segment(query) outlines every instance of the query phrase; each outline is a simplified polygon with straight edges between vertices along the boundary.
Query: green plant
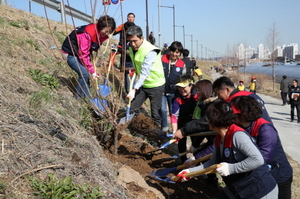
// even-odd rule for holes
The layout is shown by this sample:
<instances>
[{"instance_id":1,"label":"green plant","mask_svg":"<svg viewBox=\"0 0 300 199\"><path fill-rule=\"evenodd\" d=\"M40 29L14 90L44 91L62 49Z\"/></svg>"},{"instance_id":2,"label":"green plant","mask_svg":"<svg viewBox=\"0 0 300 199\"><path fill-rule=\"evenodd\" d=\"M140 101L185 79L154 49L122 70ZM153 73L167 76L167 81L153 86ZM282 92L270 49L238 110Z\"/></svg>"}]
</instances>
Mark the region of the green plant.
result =
<instances>
[{"instance_id":1,"label":"green plant","mask_svg":"<svg viewBox=\"0 0 300 199\"><path fill-rule=\"evenodd\" d=\"M37 109L41 107L43 101L44 102L48 102L52 99L51 90L48 88L43 88L43 89L31 95L29 99L29 105L34 108Z\"/></svg>"},{"instance_id":2,"label":"green plant","mask_svg":"<svg viewBox=\"0 0 300 199\"><path fill-rule=\"evenodd\" d=\"M20 28L24 27L28 27L28 21L24 20L22 21L10 21L9 24L15 27Z\"/></svg>"},{"instance_id":3,"label":"green plant","mask_svg":"<svg viewBox=\"0 0 300 199\"><path fill-rule=\"evenodd\" d=\"M31 185L36 191L33 195L39 196L45 199L65 199L74 198L91 199L102 198L100 197L104 195L99 187L92 187L88 184L80 185L75 184L73 181L71 176L68 176L61 180L57 179L57 177L53 174L49 174L47 179L43 182L40 180L31 176L25 176L29 181Z\"/></svg>"},{"instance_id":4,"label":"green plant","mask_svg":"<svg viewBox=\"0 0 300 199\"><path fill-rule=\"evenodd\" d=\"M32 40L30 39L26 39L26 41L30 46L36 48L34 49L38 51L41 52L41 50L38 44Z\"/></svg>"},{"instance_id":5,"label":"green plant","mask_svg":"<svg viewBox=\"0 0 300 199\"><path fill-rule=\"evenodd\" d=\"M53 76L49 74L45 73L44 73L40 70L39 69L35 69L29 68L29 73L33 80L39 83L43 86L45 86L51 89L57 88L59 85L59 81Z\"/></svg>"},{"instance_id":6,"label":"green plant","mask_svg":"<svg viewBox=\"0 0 300 199\"><path fill-rule=\"evenodd\" d=\"M92 125L92 122L91 115L90 111L89 111L87 106L81 106L83 107L79 107L79 117L80 115L79 125L87 130L90 130Z\"/></svg>"}]
</instances>

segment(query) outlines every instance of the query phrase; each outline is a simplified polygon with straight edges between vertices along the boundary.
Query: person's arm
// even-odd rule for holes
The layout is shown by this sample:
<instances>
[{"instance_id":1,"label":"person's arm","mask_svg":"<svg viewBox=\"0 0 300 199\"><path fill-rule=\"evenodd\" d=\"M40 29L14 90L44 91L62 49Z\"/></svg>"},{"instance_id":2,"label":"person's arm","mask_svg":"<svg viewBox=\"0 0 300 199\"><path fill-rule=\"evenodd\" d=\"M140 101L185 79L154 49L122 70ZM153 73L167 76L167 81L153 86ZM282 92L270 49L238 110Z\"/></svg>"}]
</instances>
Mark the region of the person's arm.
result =
<instances>
[{"instance_id":1,"label":"person's arm","mask_svg":"<svg viewBox=\"0 0 300 199\"><path fill-rule=\"evenodd\" d=\"M156 59L157 53L156 51L150 51L146 57L145 58L143 63L142 64L141 69L141 73L135 85L134 84L134 89L138 90L141 86L143 86L145 79L150 75L150 71Z\"/></svg>"},{"instance_id":2,"label":"person's arm","mask_svg":"<svg viewBox=\"0 0 300 199\"><path fill-rule=\"evenodd\" d=\"M178 128L178 119L180 110L180 106L177 100L174 99L172 105L172 110L170 118L171 123L172 127L172 130L173 132L177 130Z\"/></svg>"},{"instance_id":3,"label":"person's arm","mask_svg":"<svg viewBox=\"0 0 300 199\"><path fill-rule=\"evenodd\" d=\"M238 157L238 156L237 152L235 155L236 157L239 162L235 163L228 163L229 175L234 174L248 172L255 169L264 164L264 160L259 150L252 141L249 135L242 131L239 131L234 134L233 139L233 145L237 151L243 155L243 157ZM241 158L244 160L239 160Z\"/></svg>"},{"instance_id":4,"label":"person's arm","mask_svg":"<svg viewBox=\"0 0 300 199\"><path fill-rule=\"evenodd\" d=\"M90 60L90 53L91 43L92 45L91 37L89 34L85 33L78 33L77 35L77 39L79 48L78 53L80 59L82 63L88 70L92 75L95 71L93 65Z\"/></svg>"},{"instance_id":5,"label":"person's arm","mask_svg":"<svg viewBox=\"0 0 300 199\"><path fill-rule=\"evenodd\" d=\"M256 142L258 147L264 158L267 164L270 164L272 161L276 145L278 141L279 137L278 138L278 133L274 127L270 124L264 124L259 130Z\"/></svg>"},{"instance_id":6,"label":"person's arm","mask_svg":"<svg viewBox=\"0 0 300 199\"><path fill-rule=\"evenodd\" d=\"M189 171L192 172L204 169L214 164L215 164L219 163L217 161L217 156L216 158L217 151L216 147L213 147L213 150L211 158L207 161L202 164L199 165L199 166L191 168L189 168Z\"/></svg>"},{"instance_id":7,"label":"person's arm","mask_svg":"<svg viewBox=\"0 0 300 199\"><path fill-rule=\"evenodd\" d=\"M209 127L205 116L197 120L193 120L187 123L180 129L182 133L183 136L187 136L191 134L197 133L205 131L209 131Z\"/></svg>"}]
</instances>

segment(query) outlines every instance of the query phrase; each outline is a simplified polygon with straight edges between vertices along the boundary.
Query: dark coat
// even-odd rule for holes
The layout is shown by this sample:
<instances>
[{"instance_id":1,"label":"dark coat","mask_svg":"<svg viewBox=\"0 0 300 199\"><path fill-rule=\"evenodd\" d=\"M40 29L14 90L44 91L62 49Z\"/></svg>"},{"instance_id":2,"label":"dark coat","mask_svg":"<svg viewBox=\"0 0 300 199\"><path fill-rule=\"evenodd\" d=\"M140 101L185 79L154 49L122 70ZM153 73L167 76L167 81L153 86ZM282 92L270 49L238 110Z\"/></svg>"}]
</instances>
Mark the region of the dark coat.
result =
<instances>
[{"instance_id":1,"label":"dark coat","mask_svg":"<svg viewBox=\"0 0 300 199\"><path fill-rule=\"evenodd\" d=\"M286 93L288 93L289 89L289 84L287 79L283 79L280 84L280 88L281 92Z\"/></svg>"}]
</instances>

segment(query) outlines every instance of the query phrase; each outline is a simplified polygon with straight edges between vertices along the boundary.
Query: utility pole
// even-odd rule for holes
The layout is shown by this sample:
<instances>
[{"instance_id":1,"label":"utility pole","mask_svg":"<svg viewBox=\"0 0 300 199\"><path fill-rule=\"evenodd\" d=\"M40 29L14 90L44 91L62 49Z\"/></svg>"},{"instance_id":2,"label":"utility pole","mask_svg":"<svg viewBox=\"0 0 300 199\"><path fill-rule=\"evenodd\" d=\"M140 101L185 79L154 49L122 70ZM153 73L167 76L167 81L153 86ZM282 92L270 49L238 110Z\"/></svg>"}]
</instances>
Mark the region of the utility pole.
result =
<instances>
[{"instance_id":1,"label":"utility pole","mask_svg":"<svg viewBox=\"0 0 300 199\"><path fill-rule=\"evenodd\" d=\"M173 41L175 41L175 5L171 6L173 7L169 6L165 6L159 5L161 7L172 8L173 10Z\"/></svg>"},{"instance_id":2,"label":"utility pole","mask_svg":"<svg viewBox=\"0 0 300 199\"><path fill-rule=\"evenodd\" d=\"M161 48L161 31L160 16L161 12L160 7L160 0L158 0L158 30L159 44L159 48Z\"/></svg>"},{"instance_id":3,"label":"utility pole","mask_svg":"<svg viewBox=\"0 0 300 199\"><path fill-rule=\"evenodd\" d=\"M198 40L196 40L197 46L197 50L196 53L197 51L196 58L198 61Z\"/></svg>"},{"instance_id":4,"label":"utility pole","mask_svg":"<svg viewBox=\"0 0 300 199\"><path fill-rule=\"evenodd\" d=\"M149 32L148 17L148 0L146 0L146 40L148 40L149 36Z\"/></svg>"},{"instance_id":5,"label":"utility pole","mask_svg":"<svg viewBox=\"0 0 300 199\"><path fill-rule=\"evenodd\" d=\"M182 26L175 25L175 27L182 27L183 29L183 44L185 48L185 32L184 25Z\"/></svg>"},{"instance_id":6,"label":"utility pole","mask_svg":"<svg viewBox=\"0 0 300 199\"><path fill-rule=\"evenodd\" d=\"M193 35L189 35L185 34L185 36L191 36L191 58L193 55Z\"/></svg>"}]
</instances>

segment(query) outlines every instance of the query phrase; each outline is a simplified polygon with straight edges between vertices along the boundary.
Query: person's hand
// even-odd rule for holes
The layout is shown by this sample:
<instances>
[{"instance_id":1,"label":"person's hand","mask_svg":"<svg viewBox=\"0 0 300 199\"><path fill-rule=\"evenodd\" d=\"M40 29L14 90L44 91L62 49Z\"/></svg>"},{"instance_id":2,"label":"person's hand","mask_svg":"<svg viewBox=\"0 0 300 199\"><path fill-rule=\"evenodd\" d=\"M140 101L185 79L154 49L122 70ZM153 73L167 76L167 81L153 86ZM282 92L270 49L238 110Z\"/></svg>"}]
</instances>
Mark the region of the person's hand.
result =
<instances>
[{"instance_id":1,"label":"person's hand","mask_svg":"<svg viewBox=\"0 0 300 199\"><path fill-rule=\"evenodd\" d=\"M183 170L179 173L176 175L180 178L176 181L180 182L184 182L187 181L191 179L190 177L185 177L185 174L190 173L190 170L188 169L184 169L186 170Z\"/></svg>"},{"instance_id":2,"label":"person's hand","mask_svg":"<svg viewBox=\"0 0 300 199\"><path fill-rule=\"evenodd\" d=\"M229 164L225 162L220 163L221 166L216 169L216 171L222 176L226 176L230 175L229 170Z\"/></svg>"},{"instance_id":3,"label":"person's hand","mask_svg":"<svg viewBox=\"0 0 300 199\"><path fill-rule=\"evenodd\" d=\"M185 136L183 136L181 130L179 129L174 133L173 134L172 138L177 139L181 139Z\"/></svg>"},{"instance_id":4,"label":"person's hand","mask_svg":"<svg viewBox=\"0 0 300 199\"><path fill-rule=\"evenodd\" d=\"M133 100L135 97L136 89L132 89L127 95L126 98L130 98L128 99Z\"/></svg>"},{"instance_id":5,"label":"person's hand","mask_svg":"<svg viewBox=\"0 0 300 199\"><path fill-rule=\"evenodd\" d=\"M184 163L184 166L185 164L186 168L190 168L196 165L190 163L195 160L195 159L194 155L192 158L187 159Z\"/></svg>"},{"instance_id":6,"label":"person's hand","mask_svg":"<svg viewBox=\"0 0 300 199\"><path fill-rule=\"evenodd\" d=\"M95 72L92 74L93 79L99 78L101 76Z\"/></svg>"}]
</instances>

